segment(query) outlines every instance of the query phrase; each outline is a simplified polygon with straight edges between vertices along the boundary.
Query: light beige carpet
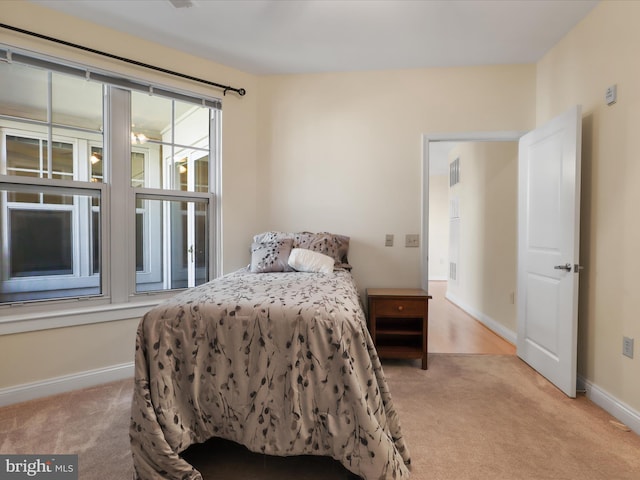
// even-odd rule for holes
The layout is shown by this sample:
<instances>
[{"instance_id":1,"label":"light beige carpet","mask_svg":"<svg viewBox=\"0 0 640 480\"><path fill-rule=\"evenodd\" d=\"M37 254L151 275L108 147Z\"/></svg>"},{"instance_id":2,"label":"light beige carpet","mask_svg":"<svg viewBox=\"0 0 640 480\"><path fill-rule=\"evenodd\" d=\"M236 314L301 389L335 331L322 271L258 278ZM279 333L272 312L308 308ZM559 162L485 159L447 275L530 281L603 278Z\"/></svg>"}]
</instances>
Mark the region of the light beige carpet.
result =
<instances>
[{"instance_id":1,"label":"light beige carpet","mask_svg":"<svg viewBox=\"0 0 640 480\"><path fill-rule=\"evenodd\" d=\"M612 423L613 418L585 398L570 400L515 356L463 355L430 355L428 371L423 371L414 363L386 361L384 367L412 456L411 480L570 480L640 480L640 436L623 431ZM0 453L78 453L81 480L131 479L132 471L128 440L129 411L132 381L124 381L0 408ZM304 457L276 458L248 452L242 447L219 439L189 449L184 455L203 473L206 480L288 480L345 480L349 474L336 462L327 458Z\"/></svg>"},{"instance_id":2,"label":"light beige carpet","mask_svg":"<svg viewBox=\"0 0 640 480\"><path fill-rule=\"evenodd\" d=\"M395 363L385 368L411 450L413 463L412 479L539 480L636 480L640 479L640 437L634 433L622 431L611 423L612 417L583 396L571 400L516 356L450 355L431 355L428 371L407 368Z\"/></svg>"}]
</instances>

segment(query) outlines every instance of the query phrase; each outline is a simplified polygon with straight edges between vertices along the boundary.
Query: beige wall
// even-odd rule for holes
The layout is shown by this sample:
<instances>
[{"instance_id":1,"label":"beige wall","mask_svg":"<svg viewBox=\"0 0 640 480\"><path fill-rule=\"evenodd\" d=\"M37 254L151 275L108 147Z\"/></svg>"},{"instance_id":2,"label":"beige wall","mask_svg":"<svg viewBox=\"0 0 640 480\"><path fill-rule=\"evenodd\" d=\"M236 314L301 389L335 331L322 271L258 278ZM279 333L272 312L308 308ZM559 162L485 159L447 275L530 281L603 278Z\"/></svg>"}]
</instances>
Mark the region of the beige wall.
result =
<instances>
[{"instance_id":1,"label":"beige wall","mask_svg":"<svg viewBox=\"0 0 640 480\"><path fill-rule=\"evenodd\" d=\"M618 1L603 1L537 64L537 124L541 124L575 104L583 105L581 252L581 263L586 267L580 279L578 362L579 374L638 412L640 408L640 298L638 294L640 264L640 224L637 220L640 201L640 163L638 159L638 133L640 129L640 62L637 55L640 50L640 2ZM621 355L623 335L637 339L634 360ZM610 107L605 104L605 90L614 83L618 88L618 102Z\"/></svg>"},{"instance_id":2,"label":"beige wall","mask_svg":"<svg viewBox=\"0 0 640 480\"><path fill-rule=\"evenodd\" d=\"M0 360L2 370L0 388L30 383L74 373L96 370L132 362L135 345L135 335L138 319L126 320L92 324L73 327L53 329L39 332L31 332L0 336Z\"/></svg>"},{"instance_id":3,"label":"beige wall","mask_svg":"<svg viewBox=\"0 0 640 480\"><path fill-rule=\"evenodd\" d=\"M2 22L6 24L140 61L220 83L246 88L248 94L243 98L231 93L223 98L223 183L222 188L223 210L223 270L227 272L248 264L248 247L251 236L256 230L256 141L257 77L197 58L24 2L1 2ZM137 319L91 325L0 336L0 389L24 383L132 362ZM98 67L178 88L190 90L213 96L222 96L222 91L144 69L127 66L123 63L84 53L76 49L60 46L0 28L0 43Z\"/></svg>"},{"instance_id":4,"label":"beige wall","mask_svg":"<svg viewBox=\"0 0 640 480\"><path fill-rule=\"evenodd\" d=\"M502 333L512 333L514 338L517 329L514 296L516 285L517 259L517 167L518 147L517 142L462 142L449 153L450 162L459 157L460 167L460 182L451 188L451 193L459 198L460 238L457 282L449 282L447 295L475 317Z\"/></svg>"},{"instance_id":5,"label":"beige wall","mask_svg":"<svg viewBox=\"0 0 640 480\"><path fill-rule=\"evenodd\" d=\"M449 180L448 175L431 175L429 178L429 233L428 254L429 258L428 269L428 276L429 280L447 280L449 272L449 257L448 253L449 243Z\"/></svg>"},{"instance_id":6,"label":"beige wall","mask_svg":"<svg viewBox=\"0 0 640 480\"><path fill-rule=\"evenodd\" d=\"M266 77L260 80L258 140L259 214L264 229L304 230L326 230L351 236L350 258L359 287L420 287L420 249L404 247L404 234L421 232L421 133L527 130L533 127L534 66L528 65L426 69L348 73L278 76ZM386 233L395 234L395 247L383 247Z\"/></svg>"}]
</instances>

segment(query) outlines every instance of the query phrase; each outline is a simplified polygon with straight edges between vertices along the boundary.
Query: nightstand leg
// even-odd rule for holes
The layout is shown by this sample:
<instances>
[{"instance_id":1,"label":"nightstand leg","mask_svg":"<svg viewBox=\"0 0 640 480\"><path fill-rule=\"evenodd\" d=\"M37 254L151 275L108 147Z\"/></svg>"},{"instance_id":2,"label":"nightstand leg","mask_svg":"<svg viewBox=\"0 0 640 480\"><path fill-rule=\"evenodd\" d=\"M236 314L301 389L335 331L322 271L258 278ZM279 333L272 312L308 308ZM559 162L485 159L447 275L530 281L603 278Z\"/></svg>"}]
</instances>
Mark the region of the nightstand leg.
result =
<instances>
[{"instance_id":1,"label":"nightstand leg","mask_svg":"<svg viewBox=\"0 0 640 480\"><path fill-rule=\"evenodd\" d=\"M422 369L427 371L428 353L428 310L423 321L423 342L424 340L422 359Z\"/></svg>"}]
</instances>

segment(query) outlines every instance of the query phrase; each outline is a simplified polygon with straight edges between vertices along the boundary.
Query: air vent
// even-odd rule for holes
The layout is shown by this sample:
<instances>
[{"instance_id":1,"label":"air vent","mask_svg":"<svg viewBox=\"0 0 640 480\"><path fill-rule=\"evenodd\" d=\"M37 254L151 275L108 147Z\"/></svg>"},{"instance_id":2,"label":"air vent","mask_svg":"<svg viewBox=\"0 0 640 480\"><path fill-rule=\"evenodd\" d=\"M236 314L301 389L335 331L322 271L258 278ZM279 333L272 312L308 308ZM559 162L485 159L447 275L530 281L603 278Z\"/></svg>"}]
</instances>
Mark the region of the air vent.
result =
<instances>
[{"instance_id":1,"label":"air vent","mask_svg":"<svg viewBox=\"0 0 640 480\"><path fill-rule=\"evenodd\" d=\"M459 197L455 196L451 196L449 204L450 208L449 215L450 219L459 218L460 216L460 212Z\"/></svg>"},{"instance_id":2,"label":"air vent","mask_svg":"<svg viewBox=\"0 0 640 480\"><path fill-rule=\"evenodd\" d=\"M449 228L449 281L457 285L459 280L458 273L460 242L460 218L451 218Z\"/></svg>"},{"instance_id":3,"label":"air vent","mask_svg":"<svg viewBox=\"0 0 640 480\"><path fill-rule=\"evenodd\" d=\"M460 182L460 161L459 157L450 163L449 167L450 171L449 170L450 188Z\"/></svg>"},{"instance_id":4,"label":"air vent","mask_svg":"<svg viewBox=\"0 0 640 480\"><path fill-rule=\"evenodd\" d=\"M454 262L450 262L449 265L449 279L454 281L457 280L457 263Z\"/></svg>"}]
</instances>

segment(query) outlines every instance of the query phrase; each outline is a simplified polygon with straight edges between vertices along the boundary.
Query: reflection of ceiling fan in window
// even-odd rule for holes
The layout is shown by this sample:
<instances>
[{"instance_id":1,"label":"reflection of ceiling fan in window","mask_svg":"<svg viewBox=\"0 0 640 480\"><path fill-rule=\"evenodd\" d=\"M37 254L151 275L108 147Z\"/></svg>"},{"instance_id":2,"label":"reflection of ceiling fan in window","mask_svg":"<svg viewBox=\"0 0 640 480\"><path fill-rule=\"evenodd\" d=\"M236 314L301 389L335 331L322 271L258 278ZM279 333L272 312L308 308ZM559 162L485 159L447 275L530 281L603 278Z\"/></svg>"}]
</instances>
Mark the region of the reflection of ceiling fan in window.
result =
<instances>
[{"instance_id":1,"label":"reflection of ceiling fan in window","mask_svg":"<svg viewBox=\"0 0 640 480\"><path fill-rule=\"evenodd\" d=\"M194 6L194 4L192 0L167 0L176 8L189 8L193 6Z\"/></svg>"}]
</instances>

